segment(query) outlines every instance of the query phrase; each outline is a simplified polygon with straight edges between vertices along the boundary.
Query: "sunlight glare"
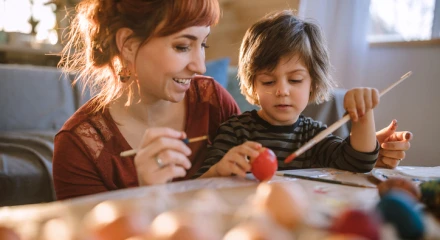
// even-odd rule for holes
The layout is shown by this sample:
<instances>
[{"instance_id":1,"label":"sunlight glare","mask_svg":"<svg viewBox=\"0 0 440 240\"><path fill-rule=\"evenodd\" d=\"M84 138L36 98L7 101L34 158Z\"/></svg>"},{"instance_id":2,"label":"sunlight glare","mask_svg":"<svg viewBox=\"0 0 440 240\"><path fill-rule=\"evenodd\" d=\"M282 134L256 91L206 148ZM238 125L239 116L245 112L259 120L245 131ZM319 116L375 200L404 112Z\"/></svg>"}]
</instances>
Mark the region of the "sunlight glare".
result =
<instances>
[{"instance_id":1,"label":"sunlight glare","mask_svg":"<svg viewBox=\"0 0 440 240\"><path fill-rule=\"evenodd\" d=\"M54 4L44 5L48 0L35 0L32 6L29 0L0 0L0 30L3 30L7 32L17 32L29 34L32 30L32 25L28 22L31 16L38 22L35 29L37 33L35 40L40 43L45 43L56 44L58 41L57 33L53 30L56 28L56 16L54 12L55 8Z\"/></svg>"},{"instance_id":2,"label":"sunlight glare","mask_svg":"<svg viewBox=\"0 0 440 240\"><path fill-rule=\"evenodd\" d=\"M370 14L371 14L373 20L379 21L383 29L378 29L382 32L373 32L372 34L374 38L383 37L393 38L390 40L426 40L431 38L432 32L432 23L433 23L435 0L371 0Z\"/></svg>"}]
</instances>

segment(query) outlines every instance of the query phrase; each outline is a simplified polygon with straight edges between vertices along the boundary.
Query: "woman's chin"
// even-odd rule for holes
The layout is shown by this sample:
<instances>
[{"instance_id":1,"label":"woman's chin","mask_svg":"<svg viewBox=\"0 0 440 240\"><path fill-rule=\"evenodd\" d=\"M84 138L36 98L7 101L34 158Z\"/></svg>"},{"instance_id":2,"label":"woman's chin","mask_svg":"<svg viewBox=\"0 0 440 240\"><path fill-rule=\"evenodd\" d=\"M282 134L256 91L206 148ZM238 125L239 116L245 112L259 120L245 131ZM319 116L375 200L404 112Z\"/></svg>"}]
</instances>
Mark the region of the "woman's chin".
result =
<instances>
[{"instance_id":1,"label":"woman's chin","mask_svg":"<svg viewBox=\"0 0 440 240\"><path fill-rule=\"evenodd\" d=\"M181 93L183 94L173 94L168 96L167 100L171 102L176 103L180 102L184 99L185 95L185 93Z\"/></svg>"}]
</instances>

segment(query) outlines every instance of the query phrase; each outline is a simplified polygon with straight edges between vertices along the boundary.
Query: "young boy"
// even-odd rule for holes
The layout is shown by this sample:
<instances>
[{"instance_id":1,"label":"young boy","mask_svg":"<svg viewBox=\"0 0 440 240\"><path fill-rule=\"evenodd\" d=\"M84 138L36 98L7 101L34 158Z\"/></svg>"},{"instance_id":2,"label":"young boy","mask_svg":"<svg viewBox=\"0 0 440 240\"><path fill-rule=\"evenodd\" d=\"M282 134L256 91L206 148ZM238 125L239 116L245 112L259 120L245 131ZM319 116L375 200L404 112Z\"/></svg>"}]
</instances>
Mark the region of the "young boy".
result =
<instances>
[{"instance_id":1,"label":"young boy","mask_svg":"<svg viewBox=\"0 0 440 240\"><path fill-rule=\"evenodd\" d=\"M307 105L313 102L320 103L328 99L335 84L330 75L330 64L327 50L318 25L298 19L291 10L285 10L267 16L248 29L241 46L239 61L239 72L241 92L250 103L259 105L261 109L234 116L220 126L218 133L209 149L208 155L204 165L199 172L204 177L227 176L233 174L244 176L251 167L248 160L257 157L262 146L269 148L274 151L278 159L279 170L317 167L330 167L357 172L367 172L373 168L378 156L379 147L376 137L373 109L379 102L379 92L374 88L355 88L348 91L344 98L344 106L352 121L351 135L345 139L330 135L290 163L284 163L285 158L327 127L322 123L300 115Z\"/></svg>"}]
</instances>

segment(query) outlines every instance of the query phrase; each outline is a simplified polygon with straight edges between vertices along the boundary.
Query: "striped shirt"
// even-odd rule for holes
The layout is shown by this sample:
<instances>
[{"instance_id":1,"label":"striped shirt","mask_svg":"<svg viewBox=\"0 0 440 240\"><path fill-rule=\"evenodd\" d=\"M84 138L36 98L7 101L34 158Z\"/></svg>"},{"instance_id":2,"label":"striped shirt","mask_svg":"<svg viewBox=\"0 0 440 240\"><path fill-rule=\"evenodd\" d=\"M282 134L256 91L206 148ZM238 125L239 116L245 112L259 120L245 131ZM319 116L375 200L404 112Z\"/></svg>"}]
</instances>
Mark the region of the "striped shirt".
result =
<instances>
[{"instance_id":1,"label":"striped shirt","mask_svg":"<svg viewBox=\"0 0 440 240\"><path fill-rule=\"evenodd\" d=\"M274 151L278 159L278 170L328 167L357 172L368 172L373 168L377 159L379 150L379 143L376 144L376 149L372 152L365 153L354 150L350 144L350 137L343 139L337 136L331 134L288 164L284 164L284 159L293 152L305 144L320 132L328 127L326 125L307 117L300 115L298 119L293 125L285 126L275 126L262 119L258 114L256 110L244 112L242 115L235 115L230 118L219 127L217 134L212 143L208 148L208 154L203 166L199 171L197 175L201 175L220 160L230 149L247 141L255 141Z\"/></svg>"}]
</instances>

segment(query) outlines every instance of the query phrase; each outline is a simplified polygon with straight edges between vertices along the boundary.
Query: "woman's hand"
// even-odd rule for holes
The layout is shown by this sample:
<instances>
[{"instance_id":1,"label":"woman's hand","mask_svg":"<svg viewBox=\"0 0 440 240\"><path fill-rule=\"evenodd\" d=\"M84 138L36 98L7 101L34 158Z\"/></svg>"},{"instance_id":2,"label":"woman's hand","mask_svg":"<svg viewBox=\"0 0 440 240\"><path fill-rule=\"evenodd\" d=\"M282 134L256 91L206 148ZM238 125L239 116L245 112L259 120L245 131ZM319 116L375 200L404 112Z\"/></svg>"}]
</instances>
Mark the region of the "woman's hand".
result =
<instances>
[{"instance_id":1,"label":"woman's hand","mask_svg":"<svg viewBox=\"0 0 440 240\"><path fill-rule=\"evenodd\" d=\"M152 128L146 130L134 160L135 165L140 186L147 185L166 183L177 177L183 177L186 175L186 171L191 167L191 163L188 157L191 153L190 148L181 140L187 137L185 133L168 128Z\"/></svg>"},{"instance_id":2,"label":"woman's hand","mask_svg":"<svg viewBox=\"0 0 440 240\"><path fill-rule=\"evenodd\" d=\"M381 148L380 149L378 159L376 163L375 167L390 168L394 168L398 166L401 160L405 158L405 152L411 147L409 142L413 136L411 132L407 131L402 131L396 132L397 126L397 120L393 120L389 126L375 133Z\"/></svg>"},{"instance_id":3,"label":"woman's hand","mask_svg":"<svg viewBox=\"0 0 440 240\"><path fill-rule=\"evenodd\" d=\"M247 172L251 170L251 166L247 158L248 157L251 159L256 158L259 154L259 150L263 146L259 143L251 141L248 141L240 145L232 148L223 156L223 157L220 161L211 167L210 172L213 172L213 175L218 176L230 176L234 174L240 176L245 177Z\"/></svg>"}]
</instances>

